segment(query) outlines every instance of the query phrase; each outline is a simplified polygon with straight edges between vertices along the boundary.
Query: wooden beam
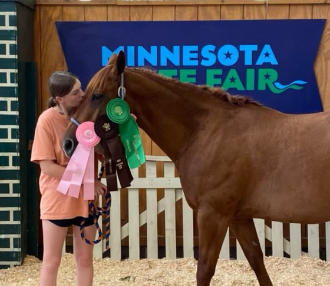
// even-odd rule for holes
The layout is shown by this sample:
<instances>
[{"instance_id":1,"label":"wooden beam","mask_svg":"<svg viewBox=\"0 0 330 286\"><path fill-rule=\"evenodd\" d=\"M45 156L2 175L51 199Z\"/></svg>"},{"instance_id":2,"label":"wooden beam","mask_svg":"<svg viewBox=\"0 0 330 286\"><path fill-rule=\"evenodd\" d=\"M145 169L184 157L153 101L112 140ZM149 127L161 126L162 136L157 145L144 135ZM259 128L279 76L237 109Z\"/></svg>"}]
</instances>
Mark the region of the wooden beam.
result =
<instances>
[{"instance_id":1,"label":"wooden beam","mask_svg":"<svg viewBox=\"0 0 330 286\"><path fill-rule=\"evenodd\" d=\"M124 6L145 5L161 6L170 5L257 5L273 5L284 4L288 5L293 4L325 4L330 3L330 0L93 0L89 1L71 0L36 0L36 5L126 5Z\"/></svg>"}]
</instances>

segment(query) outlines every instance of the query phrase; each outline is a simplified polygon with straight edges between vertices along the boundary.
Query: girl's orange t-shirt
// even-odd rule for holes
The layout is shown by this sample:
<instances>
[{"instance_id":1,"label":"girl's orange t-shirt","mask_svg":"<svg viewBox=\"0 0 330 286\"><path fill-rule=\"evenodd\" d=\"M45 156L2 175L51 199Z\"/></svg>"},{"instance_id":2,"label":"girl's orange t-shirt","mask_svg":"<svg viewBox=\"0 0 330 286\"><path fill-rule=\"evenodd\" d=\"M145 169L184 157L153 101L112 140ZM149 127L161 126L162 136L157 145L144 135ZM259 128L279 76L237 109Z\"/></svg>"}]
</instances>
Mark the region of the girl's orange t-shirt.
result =
<instances>
[{"instance_id":1,"label":"girl's orange t-shirt","mask_svg":"<svg viewBox=\"0 0 330 286\"><path fill-rule=\"evenodd\" d=\"M61 147L63 134L70 121L70 117L59 114L54 108L49 108L40 115L37 124L32 148L31 161L38 164L43 160L54 160L58 165L66 167L70 159L66 157ZM88 201L82 199L82 191L80 191L78 199L61 193L57 189L60 180L45 174L41 171L39 182L39 188L41 193L40 212L41 219L69 219L79 216L88 217Z\"/></svg>"}]
</instances>

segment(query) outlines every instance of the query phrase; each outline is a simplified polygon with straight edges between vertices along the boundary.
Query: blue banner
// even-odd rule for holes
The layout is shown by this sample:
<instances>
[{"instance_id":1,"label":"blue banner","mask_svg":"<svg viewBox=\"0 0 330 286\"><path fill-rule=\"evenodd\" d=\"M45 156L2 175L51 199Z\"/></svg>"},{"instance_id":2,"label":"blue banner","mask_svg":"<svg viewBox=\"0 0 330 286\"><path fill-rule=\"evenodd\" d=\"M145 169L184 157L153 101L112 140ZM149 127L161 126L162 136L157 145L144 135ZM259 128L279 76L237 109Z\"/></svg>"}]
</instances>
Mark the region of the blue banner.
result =
<instances>
[{"instance_id":1,"label":"blue banner","mask_svg":"<svg viewBox=\"0 0 330 286\"><path fill-rule=\"evenodd\" d=\"M106 65L108 58L115 52L124 50L128 67L144 67L153 69L164 75L178 79L184 82L214 86L220 86L232 94L247 95L265 105L286 113L307 113L323 111L322 105L315 77L313 66L325 24L325 19L319 20L276 20L218 21L178 21L170 22L166 21L144 22L57 22L56 25L64 54L69 70L77 75L85 88L89 80L102 66Z\"/></svg>"}]
</instances>

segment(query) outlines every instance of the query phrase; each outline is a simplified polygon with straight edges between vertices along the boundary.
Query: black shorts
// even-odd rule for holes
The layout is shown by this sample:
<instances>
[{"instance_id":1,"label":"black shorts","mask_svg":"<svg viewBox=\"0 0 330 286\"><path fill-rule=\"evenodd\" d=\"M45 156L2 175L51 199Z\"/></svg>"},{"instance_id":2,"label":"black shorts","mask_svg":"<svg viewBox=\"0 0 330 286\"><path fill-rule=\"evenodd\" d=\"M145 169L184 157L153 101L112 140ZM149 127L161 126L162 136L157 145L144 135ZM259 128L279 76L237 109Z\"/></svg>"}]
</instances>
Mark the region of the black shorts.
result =
<instances>
[{"instance_id":1,"label":"black shorts","mask_svg":"<svg viewBox=\"0 0 330 286\"><path fill-rule=\"evenodd\" d=\"M72 225L80 226L81 223L84 218L82 217L76 217L71 219L53 220L48 220L58 226L63 227L68 227ZM86 227L89 226L93 225L94 223L93 217L90 214L88 218L86 218L84 226Z\"/></svg>"}]
</instances>

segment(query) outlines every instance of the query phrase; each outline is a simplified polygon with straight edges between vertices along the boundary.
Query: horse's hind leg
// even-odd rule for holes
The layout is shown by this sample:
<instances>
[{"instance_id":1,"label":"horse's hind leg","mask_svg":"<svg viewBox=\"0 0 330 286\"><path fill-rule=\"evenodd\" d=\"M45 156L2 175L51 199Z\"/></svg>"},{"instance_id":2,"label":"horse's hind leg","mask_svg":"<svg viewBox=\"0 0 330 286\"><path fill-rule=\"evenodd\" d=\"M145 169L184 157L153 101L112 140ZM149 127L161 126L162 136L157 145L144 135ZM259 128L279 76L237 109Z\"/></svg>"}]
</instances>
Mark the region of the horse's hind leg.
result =
<instances>
[{"instance_id":1,"label":"horse's hind leg","mask_svg":"<svg viewBox=\"0 0 330 286\"><path fill-rule=\"evenodd\" d=\"M204 210L199 210L197 220L198 224L199 238L199 252L197 272L197 286L206 286L210 285L210 281L214 274L221 247L228 227L228 220L224 218L220 217L218 213L213 212L209 209L202 209Z\"/></svg>"},{"instance_id":2,"label":"horse's hind leg","mask_svg":"<svg viewBox=\"0 0 330 286\"><path fill-rule=\"evenodd\" d=\"M271 286L273 285L270 279L264 264L263 254L260 246L254 223L252 219L237 221L232 221L229 226L231 230L238 240L247 259L251 267L255 273L259 282L260 286Z\"/></svg>"}]
</instances>

